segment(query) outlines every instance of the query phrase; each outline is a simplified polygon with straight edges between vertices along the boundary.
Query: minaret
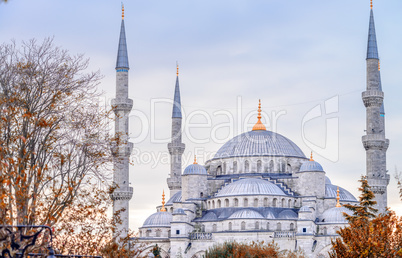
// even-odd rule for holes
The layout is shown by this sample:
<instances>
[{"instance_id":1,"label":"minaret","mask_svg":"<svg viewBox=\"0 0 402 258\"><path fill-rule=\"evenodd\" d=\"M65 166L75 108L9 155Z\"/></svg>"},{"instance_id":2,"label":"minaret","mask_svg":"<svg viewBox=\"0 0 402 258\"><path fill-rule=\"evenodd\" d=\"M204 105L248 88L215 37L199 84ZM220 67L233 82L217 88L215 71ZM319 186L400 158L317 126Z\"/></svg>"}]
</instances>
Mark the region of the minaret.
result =
<instances>
[{"instance_id":1,"label":"minaret","mask_svg":"<svg viewBox=\"0 0 402 258\"><path fill-rule=\"evenodd\" d=\"M171 163L170 176L167 180L168 186L170 190L170 198L176 193L181 190L181 185L182 155L185 149L185 144L182 143L182 130L181 132L182 124L181 102L180 98L179 77L179 68L177 64L176 83L175 88L173 108L172 115L172 134L171 141L168 145L168 149L171 157Z\"/></svg>"},{"instance_id":2,"label":"minaret","mask_svg":"<svg viewBox=\"0 0 402 258\"><path fill-rule=\"evenodd\" d=\"M112 147L112 151L114 158L114 168L113 181L116 188L111 195L111 199L113 200L113 212L120 215L121 223L118 223L114 236L123 238L127 236L129 225L128 216L129 210L129 202L133 194L133 188L129 186L129 157L133 148L133 144L129 142L129 114L133 105L133 100L128 98L128 74L129 68L124 21L124 6L122 6L122 18L120 35L116 67L116 98L112 100L112 104L115 114L115 128L116 144Z\"/></svg>"},{"instance_id":3,"label":"minaret","mask_svg":"<svg viewBox=\"0 0 402 258\"><path fill-rule=\"evenodd\" d=\"M389 145L389 140L385 138L384 108L383 104L384 94L382 90L379 67L379 59L377 45L372 2L371 0L370 22L369 27L368 42L366 63L367 65L367 89L362 93L362 97L366 110L366 134L361 138L366 152L366 173L369 185L372 187L372 190L375 195L376 207L382 214L387 206L387 187L390 177L386 169L386 152Z\"/></svg>"}]
</instances>

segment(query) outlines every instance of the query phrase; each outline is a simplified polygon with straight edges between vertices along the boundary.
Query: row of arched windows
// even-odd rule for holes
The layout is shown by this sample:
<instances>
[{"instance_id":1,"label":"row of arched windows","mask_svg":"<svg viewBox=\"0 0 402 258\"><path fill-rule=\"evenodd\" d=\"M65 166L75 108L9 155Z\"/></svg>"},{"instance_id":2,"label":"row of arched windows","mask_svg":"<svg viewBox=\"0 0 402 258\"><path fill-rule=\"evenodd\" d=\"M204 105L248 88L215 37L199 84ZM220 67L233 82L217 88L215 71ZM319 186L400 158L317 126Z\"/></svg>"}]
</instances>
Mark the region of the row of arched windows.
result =
<instances>
[{"instance_id":1,"label":"row of arched windows","mask_svg":"<svg viewBox=\"0 0 402 258\"><path fill-rule=\"evenodd\" d=\"M152 230L150 229L144 230L145 232L145 237L149 237L152 236ZM162 231L160 229L156 229L155 232L155 237L161 237L161 235ZM171 235L171 231L169 229L168 231L168 237L172 236ZM143 233L144 232L140 231L140 237L143 237Z\"/></svg>"},{"instance_id":2,"label":"row of arched windows","mask_svg":"<svg viewBox=\"0 0 402 258\"><path fill-rule=\"evenodd\" d=\"M297 206L297 200L292 201L292 199L278 198L273 198L271 202L268 198L261 199L257 198L251 199L249 203L249 198L245 198L241 199L235 198L231 200L227 198L221 200L221 199L209 201L208 202L209 209L212 209L226 207L276 207L289 208L293 208ZM240 201L242 201L242 204L240 204Z\"/></svg>"},{"instance_id":3,"label":"row of arched windows","mask_svg":"<svg viewBox=\"0 0 402 258\"><path fill-rule=\"evenodd\" d=\"M276 222L276 227L268 222L265 224L265 228L262 227L264 227L263 223L261 223L258 221L255 222L253 228L246 228L246 222L244 221L241 222L240 230L260 230L273 231L282 231L282 223L278 222L277 224ZM229 222L228 225L227 230L230 231L234 231L232 222ZM289 228L290 231L294 231L295 229L294 223L290 223ZM217 224L213 224L212 227L212 232L216 232L217 230Z\"/></svg>"},{"instance_id":4,"label":"row of arched windows","mask_svg":"<svg viewBox=\"0 0 402 258\"><path fill-rule=\"evenodd\" d=\"M286 172L290 173L292 172L292 168L290 164L286 164L286 162L282 161L278 163L277 168L275 171L274 161L272 160L267 163L266 163L264 167L261 160L257 160L257 170L254 172L261 173L272 173L276 171L279 172ZM223 163L217 166L217 173L218 175L222 174L226 174L229 172L227 168L227 162L223 162ZM242 172L245 173L250 173L250 163L247 159L244 163L244 168ZM233 173L237 173L238 171L238 162L234 160L233 165Z\"/></svg>"}]
</instances>

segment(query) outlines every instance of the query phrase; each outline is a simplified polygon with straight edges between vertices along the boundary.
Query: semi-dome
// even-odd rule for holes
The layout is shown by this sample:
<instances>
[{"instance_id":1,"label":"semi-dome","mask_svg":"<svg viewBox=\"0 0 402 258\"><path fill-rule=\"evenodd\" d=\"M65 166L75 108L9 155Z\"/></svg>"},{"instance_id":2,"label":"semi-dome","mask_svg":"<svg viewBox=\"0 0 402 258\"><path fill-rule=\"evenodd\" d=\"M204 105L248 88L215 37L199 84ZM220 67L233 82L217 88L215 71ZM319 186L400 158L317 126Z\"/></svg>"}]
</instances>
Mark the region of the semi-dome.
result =
<instances>
[{"instance_id":1,"label":"semi-dome","mask_svg":"<svg viewBox=\"0 0 402 258\"><path fill-rule=\"evenodd\" d=\"M267 156L278 156L289 157L306 158L302 151L297 145L287 138L277 133L271 131L261 130L256 130L254 131L250 131L237 136L230 140L221 147L215 155L213 159L217 159L235 157Z\"/></svg>"},{"instance_id":2,"label":"semi-dome","mask_svg":"<svg viewBox=\"0 0 402 258\"><path fill-rule=\"evenodd\" d=\"M290 210L285 210L281 212L280 212L278 216L278 218L283 219L296 219L298 216L294 211Z\"/></svg>"},{"instance_id":3,"label":"semi-dome","mask_svg":"<svg viewBox=\"0 0 402 258\"><path fill-rule=\"evenodd\" d=\"M329 177L326 176L325 179L325 184L332 184L331 179L330 181Z\"/></svg>"},{"instance_id":4,"label":"semi-dome","mask_svg":"<svg viewBox=\"0 0 402 258\"><path fill-rule=\"evenodd\" d=\"M188 166L187 166L183 173L183 175L207 175L207 173L206 169L202 165L195 163L196 164L192 164Z\"/></svg>"},{"instance_id":5,"label":"semi-dome","mask_svg":"<svg viewBox=\"0 0 402 258\"><path fill-rule=\"evenodd\" d=\"M287 195L276 185L268 181L262 179L252 178L247 178L245 179L241 179L229 184L224 187L217 193L216 197L234 196L255 195Z\"/></svg>"},{"instance_id":6,"label":"semi-dome","mask_svg":"<svg viewBox=\"0 0 402 258\"><path fill-rule=\"evenodd\" d=\"M299 172L320 172L324 171L321 165L317 162L311 159L308 161L304 162L300 168Z\"/></svg>"},{"instance_id":7,"label":"semi-dome","mask_svg":"<svg viewBox=\"0 0 402 258\"><path fill-rule=\"evenodd\" d=\"M217 215L213 212L209 212L207 213L199 220L204 221L214 221L218 220L218 219Z\"/></svg>"},{"instance_id":8,"label":"semi-dome","mask_svg":"<svg viewBox=\"0 0 402 258\"><path fill-rule=\"evenodd\" d=\"M330 184L326 184L325 187L325 197L328 198L336 198L337 196L337 190L338 186ZM355 202L357 201L355 197L349 192L343 188L339 187L339 193L341 202L342 201L351 201Z\"/></svg>"},{"instance_id":9,"label":"semi-dome","mask_svg":"<svg viewBox=\"0 0 402 258\"><path fill-rule=\"evenodd\" d=\"M172 205L173 205L174 202L181 202L182 198L182 191L179 191L177 192L169 199L165 205L167 206Z\"/></svg>"},{"instance_id":10,"label":"semi-dome","mask_svg":"<svg viewBox=\"0 0 402 258\"><path fill-rule=\"evenodd\" d=\"M324 223L348 223L348 222L344 216L343 213L346 213L350 215L352 214L351 210L348 209L344 207L334 207L325 211L319 218L319 222Z\"/></svg>"},{"instance_id":11,"label":"semi-dome","mask_svg":"<svg viewBox=\"0 0 402 258\"><path fill-rule=\"evenodd\" d=\"M170 227L170 223L172 220L172 214L168 212L156 212L148 217L145 221L143 225L143 227Z\"/></svg>"},{"instance_id":12,"label":"semi-dome","mask_svg":"<svg viewBox=\"0 0 402 258\"><path fill-rule=\"evenodd\" d=\"M244 210L240 210L233 213L228 219L261 219L265 218L258 212L250 209L242 209Z\"/></svg>"}]
</instances>

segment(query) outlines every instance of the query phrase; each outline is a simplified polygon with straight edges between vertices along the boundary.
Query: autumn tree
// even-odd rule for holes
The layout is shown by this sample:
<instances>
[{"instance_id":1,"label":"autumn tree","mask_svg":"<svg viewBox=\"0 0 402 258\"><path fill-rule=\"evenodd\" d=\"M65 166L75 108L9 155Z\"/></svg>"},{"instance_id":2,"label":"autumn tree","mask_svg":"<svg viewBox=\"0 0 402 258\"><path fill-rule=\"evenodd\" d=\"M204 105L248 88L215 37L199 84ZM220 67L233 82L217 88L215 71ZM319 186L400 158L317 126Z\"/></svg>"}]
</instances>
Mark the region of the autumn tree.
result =
<instances>
[{"instance_id":1,"label":"autumn tree","mask_svg":"<svg viewBox=\"0 0 402 258\"><path fill-rule=\"evenodd\" d=\"M280 252L279 246L273 242L268 243L260 242L253 242L249 244L244 243L240 243L233 241L235 242L226 242L223 244L214 246L207 251L205 257L208 258L218 258L225 257L240 258L244 257L257 258L263 257L282 258L298 258L305 257L301 251L295 252L285 250Z\"/></svg>"},{"instance_id":2,"label":"autumn tree","mask_svg":"<svg viewBox=\"0 0 402 258\"><path fill-rule=\"evenodd\" d=\"M111 240L111 230L115 223L106 216L111 203L109 196L110 166L112 159L110 147L114 140L109 137L110 111L98 104L100 94L96 88L101 77L99 72L87 72L88 60L81 55L71 55L65 50L54 46L51 38L39 43L35 40L24 41L19 48L15 42L0 45L0 225L48 225L55 229L55 246L62 252L67 249L94 255L95 249L109 255L104 257L130 257L119 253L122 249ZM83 246L80 250L78 245L73 248L75 241L79 241Z\"/></svg>"},{"instance_id":3,"label":"autumn tree","mask_svg":"<svg viewBox=\"0 0 402 258\"><path fill-rule=\"evenodd\" d=\"M348 226L337 231L340 237L332 240L332 250L329 257L343 257L347 258L356 257L402 257L402 217L396 216L395 212L388 210L385 214L376 215L377 210L372 206L376 204L374 200L374 195L371 190L366 178L362 177L359 181L361 184L359 190L361 194L359 198L359 204L355 205L343 205L353 211L353 215L344 214L349 223Z\"/></svg>"}]
</instances>

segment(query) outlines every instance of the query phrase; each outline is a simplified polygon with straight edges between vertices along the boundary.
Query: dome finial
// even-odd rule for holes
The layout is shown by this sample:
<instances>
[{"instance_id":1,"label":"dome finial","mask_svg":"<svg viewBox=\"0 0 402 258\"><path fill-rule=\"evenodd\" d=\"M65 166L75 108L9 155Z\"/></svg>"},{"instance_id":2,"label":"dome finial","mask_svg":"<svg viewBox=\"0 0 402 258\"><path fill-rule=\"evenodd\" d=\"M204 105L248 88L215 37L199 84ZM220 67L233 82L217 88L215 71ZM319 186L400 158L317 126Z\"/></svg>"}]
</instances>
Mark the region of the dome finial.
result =
<instances>
[{"instance_id":1,"label":"dome finial","mask_svg":"<svg viewBox=\"0 0 402 258\"><path fill-rule=\"evenodd\" d=\"M164 191L163 189L162 200L162 208L159 210L162 212L166 212L165 203L165 196Z\"/></svg>"},{"instance_id":2,"label":"dome finial","mask_svg":"<svg viewBox=\"0 0 402 258\"><path fill-rule=\"evenodd\" d=\"M177 73L176 71L177 77L179 74L179 66L177 61L176 60L177 69Z\"/></svg>"},{"instance_id":3,"label":"dome finial","mask_svg":"<svg viewBox=\"0 0 402 258\"><path fill-rule=\"evenodd\" d=\"M313 156L313 152L311 151L310 161L314 161Z\"/></svg>"},{"instance_id":4,"label":"dome finial","mask_svg":"<svg viewBox=\"0 0 402 258\"><path fill-rule=\"evenodd\" d=\"M372 10L373 8L373 0L370 0L370 6Z\"/></svg>"},{"instance_id":5,"label":"dome finial","mask_svg":"<svg viewBox=\"0 0 402 258\"><path fill-rule=\"evenodd\" d=\"M337 202L336 206L337 208L342 207L342 206L339 201L340 201L339 189L339 185L337 188L337 198L336 196Z\"/></svg>"},{"instance_id":6,"label":"dome finial","mask_svg":"<svg viewBox=\"0 0 402 258\"><path fill-rule=\"evenodd\" d=\"M261 100L259 100L258 113L258 117L257 115L258 120L256 124L253 126L252 131L261 130L266 130L266 127L262 124L261 119Z\"/></svg>"},{"instance_id":7,"label":"dome finial","mask_svg":"<svg viewBox=\"0 0 402 258\"><path fill-rule=\"evenodd\" d=\"M122 18L124 21L124 4L122 2Z\"/></svg>"},{"instance_id":8,"label":"dome finial","mask_svg":"<svg viewBox=\"0 0 402 258\"><path fill-rule=\"evenodd\" d=\"M196 155L194 155L194 160L193 164L199 164L197 162Z\"/></svg>"}]
</instances>

